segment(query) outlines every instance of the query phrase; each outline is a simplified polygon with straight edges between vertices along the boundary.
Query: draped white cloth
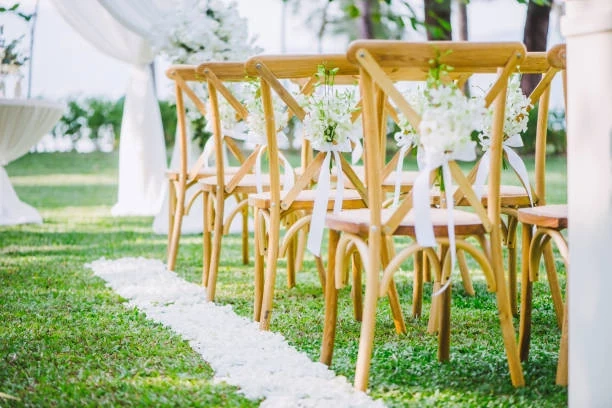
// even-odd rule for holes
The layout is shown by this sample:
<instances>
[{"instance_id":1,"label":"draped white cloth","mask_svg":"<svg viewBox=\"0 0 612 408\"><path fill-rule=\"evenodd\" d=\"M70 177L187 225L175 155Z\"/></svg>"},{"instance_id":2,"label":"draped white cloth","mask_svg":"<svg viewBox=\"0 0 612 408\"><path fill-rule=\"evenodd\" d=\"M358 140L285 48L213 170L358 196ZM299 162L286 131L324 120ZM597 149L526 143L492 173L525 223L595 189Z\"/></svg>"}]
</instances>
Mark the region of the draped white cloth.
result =
<instances>
[{"instance_id":1,"label":"draped white cloth","mask_svg":"<svg viewBox=\"0 0 612 408\"><path fill-rule=\"evenodd\" d=\"M0 225L12 225L26 223L42 223L42 218L36 209L20 200L12 186L4 166L28 152L31 147L38 142L44 134L50 130L62 115L65 106L60 104L37 100L7 99L0 99Z\"/></svg>"},{"instance_id":2,"label":"draped white cloth","mask_svg":"<svg viewBox=\"0 0 612 408\"><path fill-rule=\"evenodd\" d=\"M132 30L136 23L145 20L146 16L155 16L154 0L122 1L78 0L51 0L60 15L84 38L103 53L132 65L132 71L126 92L119 149L119 182L118 201L112 210L113 215L153 215L158 212L163 198L164 172L166 167L165 146L160 112L153 86L153 78L149 66L155 56L147 39ZM131 16L141 9L147 7L151 10L149 14L142 14L141 19L127 27L123 25L128 18L123 18L119 21L114 17L123 14ZM126 14L132 5L133 13Z\"/></svg>"}]
</instances>

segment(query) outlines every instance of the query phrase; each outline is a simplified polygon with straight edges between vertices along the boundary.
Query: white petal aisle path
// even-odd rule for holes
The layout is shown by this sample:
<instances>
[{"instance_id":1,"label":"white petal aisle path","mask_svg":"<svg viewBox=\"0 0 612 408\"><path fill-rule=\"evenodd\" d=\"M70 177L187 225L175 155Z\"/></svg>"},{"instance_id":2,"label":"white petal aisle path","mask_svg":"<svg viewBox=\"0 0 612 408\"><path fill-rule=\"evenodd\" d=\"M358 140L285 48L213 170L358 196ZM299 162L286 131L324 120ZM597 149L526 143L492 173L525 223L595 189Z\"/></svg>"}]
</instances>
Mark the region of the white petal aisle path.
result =
<instances>
[{"instance_id":1,"label":"white petal aisle path","mask_svg":"<svg viewBox=\"0 0 612 408\"><path fill-rule=\"evenodd\" d=\"M385 407L381 401L371 399L367 394L355 391L344 377L337 376L323 364L313 362L304 354L289 346L281 334L260 331L257 324L235 314L230 306L219 306L205 300L205 290L199 285L188 282L167 270L161 261L141 258L123 258L118 260L99 260L87 265L98 276L105 280L110 287L153 320L160 322L188 340L190 344L214 370L216 379L240 387L240 392L250 399L265 398L260 407Z\"/></svg>"}]
</instances>

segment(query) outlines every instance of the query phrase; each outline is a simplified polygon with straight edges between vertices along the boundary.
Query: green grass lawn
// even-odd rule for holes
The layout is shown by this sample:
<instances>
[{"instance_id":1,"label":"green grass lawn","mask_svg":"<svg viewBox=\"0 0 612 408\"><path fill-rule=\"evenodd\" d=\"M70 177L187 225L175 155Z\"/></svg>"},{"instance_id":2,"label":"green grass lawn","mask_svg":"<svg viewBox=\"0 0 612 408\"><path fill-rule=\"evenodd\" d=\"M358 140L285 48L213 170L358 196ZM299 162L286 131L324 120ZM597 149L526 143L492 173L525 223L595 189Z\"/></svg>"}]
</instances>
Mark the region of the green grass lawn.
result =
<instances>
[{"instance_id":1,"label":"green grass lawn","mask_svg":"<svg viewBox=\"0 0 612 408\"><path fill-rule=\"evenodd\" d=\"M0 392L19 399L8 399L0 393L0 406L95 406L104 405L151 406L255 406L259 403L244 399L232 387L211 382L212 371L182 339L159 324L148 321L142 313L124 307L123 302L83 265L104 256L109 259L138 256L165 260L166 237L152 234L152 217L111 218L110 209L116 200L117 154L93 154L60 153L27 155L6 168L20 198L40 210L45 224L0 228ZM478 271L473 271L476 297L466 297L457 278L453 288L453 322L450 364L436 362L436 338L426 333L430 296L426 295L422 319L407 318L408 335L396 335L385 300L380 305L370 380L370 394L392 406L455 406L459 407L508 406L558 407L567 405L567 390L554 385L559 335L545 279L535 285L534 324L530 361L524 364L527 386L516 390L510 384L496 312L494 295L487 293ZM298 287L287 290L283 265L279 268L272 330L282 333L292 345L318 361L321 338L323 306L321 291L312 259L307 256L306 269L298 274ZM241 265L239 237L227 236L224 241L217 291L219 303L232 304L237 314L252 316L252 265ZM353 320L348 288L340 292L340 314L333 370L353 381L360 325ZM176 271L187 280L199 283L201 275L201 236L182 237ZM565 159L553 158L548 161L551 177L547 196L549 202L562 202L565 198ZM396 275L405 315L410 316L412 281L409 271Z\"/></svg>"}]
</instances>

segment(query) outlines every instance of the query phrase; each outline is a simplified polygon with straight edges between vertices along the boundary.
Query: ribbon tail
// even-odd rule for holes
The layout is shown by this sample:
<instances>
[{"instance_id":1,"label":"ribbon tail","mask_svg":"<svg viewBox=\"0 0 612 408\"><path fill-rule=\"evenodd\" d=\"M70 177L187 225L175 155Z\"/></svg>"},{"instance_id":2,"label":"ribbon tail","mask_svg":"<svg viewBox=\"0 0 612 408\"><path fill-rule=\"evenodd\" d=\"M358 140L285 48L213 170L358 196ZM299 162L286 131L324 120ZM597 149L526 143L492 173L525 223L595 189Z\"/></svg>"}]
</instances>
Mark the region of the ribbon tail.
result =
<instances>
[{"instance_id":1,"label":"ribbon tail","mask_svg":"<svg viewBox=\"0 0 612 408\"><path fill-rule=\"evenodd\" d=\"M413 209L415 217L415 231L418 244L423 247L435 247L436 243L431 218L430 209L430 176L431 168L425 167L418 175L413 186Z\"/></svg>"},{"instance_id":2,"label":"ribbon tail","mask_svg":"<svg viewBox=\"0 0 612 408\"><path fill-rule=\"evenodd\" d=\"M525 189L529 197L530 203L532 207L534 205L532 197L528 174L525 164L518 154L508 147L504 146L503 148L506 153L510 166L514 169Z\"/></svg>"},{"instance_id":3,"label":"ribbon tail","mask_svg":"<svg viewBox=\"0 0 612 408\"><path fill-rule=\"evenodd\" d=\"M256 188L258 194L261 194L263 191L262 183L261 166L261 157L263 153L265 147L261 146L257 154L255 164Z\"/></svg>"},{"instance_id":4,"label":"ribbon tail","mask_svg":"<svg viewBox=\"0 0 612 408\"><path fill-rule=\"evenodd\" d=\"M362 156L363 154L363 149L362 145L358 139L357 139L353 141L354 145L351 155L351 162L353 165L357 164L357 163Z\"/></svg>"},{"instance_id":5,"label":"ribbon tail","mask_svg":"<svg viewBox=\"0 0 612 408\"><path fill-rule=\"evenodd\" d=\"M333 151L333 155L335 163L336 173L337 177L336 186L336 193L334 201L333 213L335 214L341 211L343 203L344 178L344 176L341 165L340 155L337 151Z\"/></svg>"},{"instance_id":6,"label":"ribbon tail","mask_svg":"<svg viewBox=\"0 0 612 408\"><path fill-rule=\"evenodd\" d=\"M392 206L396 208L399 204L400 191L401 183L401 177L400 177L403 167L403 163L406 153L408 150L408 146L402 146L400 150L397 164L396 169L396 177L394 193L393 202Z\"/></svg>"},{"instance_id":7,"label":"ribbon tail","mask_svg":"<svg viewBox=\"0 0 612 408\"><path fill-rule=\"evenodd\" d=\"M479 163L478 168L473 186L474 192L480 200L484 192L484 186L489 174L490 152L488 149L483 155Z\"/></svg>"},{"instance_id":8,"label":"ribbon tail","mask_svg":"<svg viewBox=\"0 0 612 408\"><path fill-rule=\"evenodd\" d=\"M293 168L287 159L283 154L279 152L279 156L283 162L284 171L283 184L283 189L288 192L293 186L295 182L295 173Z\"/></svg>"},{"instance_id":9,"label":"ribbon tail","mask_svg":"<svg viewBox=\"0 0 612 408\"><path fill-rule=\"evenodd\" d=\"M451 266L449 276L447 280L439 290L432 295L436 296L442 293L447 289L451 282L451 276L456 263L456 242L454 220L454 201L452 197L452 178L450 174L450 169L447 163L442 163L442 175L446 191L450 193L451 198L447 200L448 228L449 248L451 259Z\"/></svg>"},{"instance_id":10,"label":"ribbon tail","mask_svg":"<svg viewBox=\"0 0 612 408\"><path fill-rule=\"evenodd\" d=\"M313 255L318 257L320 256L320 252L325 220L325 215L327 211L327 205L329 197L330 185L330 169L331 152L327 152L321 167L316 188L316 194L312 212L312 217L310 225L310 230L307 242L307 248Z\"/></svg>"},{"instance_id":11,"label":"ribbon tail","mask_svg":"<svg viewBox=\"0 0 612 408\"><path fill-rule=\"evenodd\" d=\"M214 139L213 137L209 137L204 146L202 155L204 159L204 166L206 167L210 167L210 159L214 151Z\"/></svg>"}]
</instances>

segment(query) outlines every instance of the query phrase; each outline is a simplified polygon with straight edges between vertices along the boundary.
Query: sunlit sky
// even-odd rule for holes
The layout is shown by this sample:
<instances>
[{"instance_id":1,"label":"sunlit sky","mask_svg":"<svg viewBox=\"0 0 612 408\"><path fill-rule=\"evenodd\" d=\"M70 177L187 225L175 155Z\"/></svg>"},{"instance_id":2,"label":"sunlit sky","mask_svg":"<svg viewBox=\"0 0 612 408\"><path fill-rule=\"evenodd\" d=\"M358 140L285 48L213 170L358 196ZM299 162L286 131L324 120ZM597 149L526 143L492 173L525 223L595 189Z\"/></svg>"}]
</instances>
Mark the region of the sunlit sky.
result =
<instances>
[{"instance_id":1,"label":"sunlit sky","mask_svg":"<svg viewBox=\"0 0 612 408\"><path fill-rule=\"evenodd\" d=\"M126 86L130 66L106 56L98 51L83 39L58 14L49 0L41 0L35 37L32 71L32 96L56 99L79 95L89 96L100 95L115 98L122 95ZM499 40L522 41L526 7L513 0L472 0L468 7L469 25L469 36L471 40L495 41ZM282 0L238 0L240 14L248 18L250 33L258 38L257 43L267 52L281 52L282 43ZM317 52L319 46L313 30L305 26L301 19L289 10L286 14L285 44L287 52ZM1 24L5 25L5 36L12 38L27 33L29 29L27 24L12 16L3 16ZM169 87L163 73L166 62L158 58L157 69L158 95L163 98L170 96ZM323 51L343 52L347 43L346 39L326 37L321 46ZM550 26L549 46L563 41L559 33L557 20L554 14ZM23 11L33 11L34 0L21 0ZM0 0L0 4L14 4L13 0ZM414 38L422 38L417 34L413 34Z\"/></svg>"}]
</instances>

